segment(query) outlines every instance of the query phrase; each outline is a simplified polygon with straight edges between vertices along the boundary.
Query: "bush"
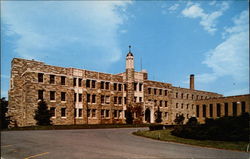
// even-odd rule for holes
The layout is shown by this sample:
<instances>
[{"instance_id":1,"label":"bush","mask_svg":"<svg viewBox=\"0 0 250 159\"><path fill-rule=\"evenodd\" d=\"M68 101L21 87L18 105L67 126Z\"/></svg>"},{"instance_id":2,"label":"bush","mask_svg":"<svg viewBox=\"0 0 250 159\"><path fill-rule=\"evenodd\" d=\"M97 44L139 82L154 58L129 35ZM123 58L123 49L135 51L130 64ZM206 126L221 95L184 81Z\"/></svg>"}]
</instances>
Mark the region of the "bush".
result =
<instances>
[{"instance_id":1,"label":"bush","mask_svg":"<svg viewBox=\"0 0 250 159\"><path fill-rule=\"evenodd\" d=\"M0 126L1 124L1 129L9 128L8 127L11 121L10 118L10 116L6 116L6 114L8 111L8 102L4 97L0 99L0 107L1 117L1 121Z\"/></svg>"},{"instance_id":2,"label":"bush","mask_svg":"<svg viewBox=\"0 0 250 159\"><path fill-rule=\"evenodd\" d=\"M126 120L126 124L133 124L133 120L134 120L131 108L129 107L128 107L125 113Z\"/></svg>"},{"instance_id":3,"label":"bush","mask_svg":"<svg viewBox=\"0 0 250 159\"><path fill-rule=\"evenodd\" d=\"M163 130L164 125L159 125L161 124L157 125L150 125L149 128L150 131L159 130Z\"/></svg>"},{"instance_id":4,"label":"bush","mask_svg":"<svg viewBox=\"0 0 250 159\"><path fill-rule=\"evenodd\" d=\"M245 113L240 116L236 117L222 117L218 119L207 119L205 120L205 124L201 125L193 125L191 121L189 121L187 125L179 126L175 127L175 129L170 133L173 135L185 138L197 139L202 140L207 140L207 139L211 140L232 141L249 141L249 113Z\"/></svg>"}]
</instances>

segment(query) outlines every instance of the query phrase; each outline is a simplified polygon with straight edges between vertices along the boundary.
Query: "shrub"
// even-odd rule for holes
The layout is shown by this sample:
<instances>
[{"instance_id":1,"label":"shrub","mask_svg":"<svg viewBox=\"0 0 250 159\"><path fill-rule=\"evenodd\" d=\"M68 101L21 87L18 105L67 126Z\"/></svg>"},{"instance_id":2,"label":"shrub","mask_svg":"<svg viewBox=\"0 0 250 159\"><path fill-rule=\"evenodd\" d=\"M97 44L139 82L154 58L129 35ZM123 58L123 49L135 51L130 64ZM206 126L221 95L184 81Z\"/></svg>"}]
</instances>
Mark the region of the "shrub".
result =
<instances>
[{"instance_id":1,"label":"shrub","mask_svg":"<svg viewBox=\"0 0 250 159\"><path fill-rule=\"evenodd\" d=\"M163 125L158 124L156 125L150 125L149 128L150 131L159 130L163 130Z\"/></svg>"},{"instance_id":2,"label":"shrub","mask_svg":"<svg viewBox=\"0 0 250 159\"><path fill-rule=\"evenodd\" d=\"M10 118L10 116L6 116L6 114L8 110L8 102L4 97L0 99L0 107L1 117L1 121L0 126L1 124L1 129L9 128L8 127L11 121Z\"/></svg>"},{"instance_id":3,"label":"shrub","mask_svg":"<svg viewBox=\"0 0 250 159\"><path fill-rule=\"evenodd\" d=\"M176 116L176 119L173 121L178 125L182 125L184 121L185 118L183 114Z\"/></svg>"},{"instance_id":4,"label":"shrub","mask_svg":"<svg viewBox=\"0 0 250 159\"><path fill-rule=\"evenodd\" d=\"M133 120L134 120L131 108L129 107L128 107L125 113L126 120L126 124L133 124Z\"/></svg>"}]
</instances>

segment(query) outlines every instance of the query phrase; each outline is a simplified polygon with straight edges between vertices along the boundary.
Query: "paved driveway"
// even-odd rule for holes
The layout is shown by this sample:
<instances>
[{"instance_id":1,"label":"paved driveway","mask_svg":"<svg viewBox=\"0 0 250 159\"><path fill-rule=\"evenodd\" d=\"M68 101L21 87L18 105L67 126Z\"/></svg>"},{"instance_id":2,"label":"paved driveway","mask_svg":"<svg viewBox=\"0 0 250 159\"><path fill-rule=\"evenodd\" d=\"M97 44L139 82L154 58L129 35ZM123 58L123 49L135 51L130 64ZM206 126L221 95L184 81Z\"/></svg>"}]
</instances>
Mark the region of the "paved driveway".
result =
<instances>
[{"instance_id":1,"label":"paved driveway","mask_svg":"<svg viewBox=\"0 0 250 159\"><path fill-rule=\"evenodd\" d=\"M37 159L74 159L97 158L95 159L104 158L180 158L190 158L194 159L199 158L216 158L220 159L225 158L244 159L248 159L249 155L248 153L224 150L220 150L209 148L203 148L199 147L167 142L153 140L151 139L135 136L130 133L137 130L136 128L123 128L121 129L93 129L71 130L53 130L31 131L6 131L2 132L1 151L2 158L7 159L28 159L32 158Z\"/></svg>"}]
</instances>

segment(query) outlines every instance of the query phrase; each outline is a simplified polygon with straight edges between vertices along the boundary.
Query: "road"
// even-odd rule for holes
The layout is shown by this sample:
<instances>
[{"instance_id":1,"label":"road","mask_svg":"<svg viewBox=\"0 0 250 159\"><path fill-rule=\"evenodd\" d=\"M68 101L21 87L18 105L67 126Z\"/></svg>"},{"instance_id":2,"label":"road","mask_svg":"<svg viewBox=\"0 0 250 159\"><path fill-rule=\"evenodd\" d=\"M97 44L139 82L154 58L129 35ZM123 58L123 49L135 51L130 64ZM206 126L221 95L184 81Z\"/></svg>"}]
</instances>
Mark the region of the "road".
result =
<instances>
[{"instance_id":1,"label":"road","mask_svg":"<svg viewBox=\"0 0 250 159\"><path fill-rule=\"evenodd\" d=\"M130 133L137 130L136 128L121 128L119 129L92 129L70 130L52 130L30 131L5 131L1 132L2 137L1 144L1 155L3 159L80 159L78 158L87 159L96 159L113 158L117 159L122 158L185 158L199 159L203 158L234 159L249 159L249 154L245 152L241 152L200 147L168 142L154 140L142 137L135 136Z\"/></svg>"}]
</instances>

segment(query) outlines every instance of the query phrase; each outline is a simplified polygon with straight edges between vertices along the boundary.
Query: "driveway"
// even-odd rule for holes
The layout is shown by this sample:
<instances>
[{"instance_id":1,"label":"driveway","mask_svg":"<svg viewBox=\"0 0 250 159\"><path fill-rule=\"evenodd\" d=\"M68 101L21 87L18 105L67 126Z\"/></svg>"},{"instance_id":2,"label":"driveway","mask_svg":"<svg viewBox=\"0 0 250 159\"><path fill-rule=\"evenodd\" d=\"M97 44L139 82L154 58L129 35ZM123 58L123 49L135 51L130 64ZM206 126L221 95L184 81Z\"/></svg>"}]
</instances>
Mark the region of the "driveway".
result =
<instances>
[{"instance_id":1,"label":"driveway","mask_svg":"<svg viewBox=\"0 0 250 159\"><path fill-rule=\"evenodd\" d=\"M249 155L248 153L242 152L215 149L211 148L205 148L181 144L159 141L132 135L131 133L137 130L139 128L121 128L119 129L92 129L70 130L52 130L30 131L6 131L2 132L1 149L1 155L3 159L28 159L32 158L37 159L75 159L112 158L118 159L119 158L188 158L192 159L205 158L216 158L220 159L224 158L237 159L248 159Z\"/></svg>"}]
</instances>

